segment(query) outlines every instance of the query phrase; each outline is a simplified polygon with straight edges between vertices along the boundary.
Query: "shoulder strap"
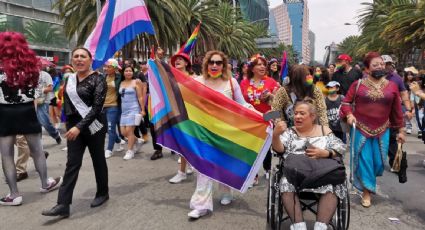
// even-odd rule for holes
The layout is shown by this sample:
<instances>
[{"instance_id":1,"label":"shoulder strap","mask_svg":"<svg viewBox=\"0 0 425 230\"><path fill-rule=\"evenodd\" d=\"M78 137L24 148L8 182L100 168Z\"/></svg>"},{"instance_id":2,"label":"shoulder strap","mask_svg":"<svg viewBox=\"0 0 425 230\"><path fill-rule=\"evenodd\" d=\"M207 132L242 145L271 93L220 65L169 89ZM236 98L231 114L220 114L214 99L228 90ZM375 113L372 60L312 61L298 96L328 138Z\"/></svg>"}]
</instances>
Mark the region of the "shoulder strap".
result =
<instances>
[{"instance_id":1,"label":"shoulder strap","mask_svg":"<svg viewBox=\"0 0 425 230\"><path fill-rule=\"evenodd\" d=\"M235 100L234 91L233 83L232 78L231 76L230 80L230 84L232 96L232 99Z\"/></svg>"},{"instance_id":2,"label":"shoulder strap","mask_svg":"<svg viewBox=\"0 0 425 230\"><path fill-rule=\"evenodd\" d=\"M360 84L361 84L362 79L359 79L357 83L355 93L353 99L352 105L353 111L354 112L356 102L356 98Z\"/></svg>"},{"instance_id":3,"label":"shoulder strap","mask_svg":"<svg viewBox=\"0 0 425 230\"><path fill-rule=\"evenodd\" d=\"M322 136L325 136L324 127L325 126L321 125Z\"/></svg>"}]
</instances>

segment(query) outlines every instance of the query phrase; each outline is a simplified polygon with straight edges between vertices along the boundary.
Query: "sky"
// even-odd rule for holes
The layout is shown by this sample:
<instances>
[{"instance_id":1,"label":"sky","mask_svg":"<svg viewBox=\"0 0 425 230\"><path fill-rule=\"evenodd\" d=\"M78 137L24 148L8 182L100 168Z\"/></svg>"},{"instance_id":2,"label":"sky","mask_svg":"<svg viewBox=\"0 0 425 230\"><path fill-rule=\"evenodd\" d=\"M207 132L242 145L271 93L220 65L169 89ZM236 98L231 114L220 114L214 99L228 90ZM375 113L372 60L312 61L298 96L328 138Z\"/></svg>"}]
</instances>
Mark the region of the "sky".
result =
<instances>
[{"instance_id":1,"label":"sky","mask_svg":"<svg viewBox=\"0 0 425 230\"><path fill-rule=\"evenodd\" d=\"M314 32L316 36L315 49L315 60L322 61L325 51L325 47L333 42L337 43L337 44L350 35L357 35L360 33L356 25L344 25L344 23L350 23L355 24L357 21L357 16L360 10L365 7L360 3L365 2L372 2L372 0L308 0L309 14L309 23L310 30ZM283 3L283 0L270 0L270 7L274 7Z\"/></svg>"}]
</instances>

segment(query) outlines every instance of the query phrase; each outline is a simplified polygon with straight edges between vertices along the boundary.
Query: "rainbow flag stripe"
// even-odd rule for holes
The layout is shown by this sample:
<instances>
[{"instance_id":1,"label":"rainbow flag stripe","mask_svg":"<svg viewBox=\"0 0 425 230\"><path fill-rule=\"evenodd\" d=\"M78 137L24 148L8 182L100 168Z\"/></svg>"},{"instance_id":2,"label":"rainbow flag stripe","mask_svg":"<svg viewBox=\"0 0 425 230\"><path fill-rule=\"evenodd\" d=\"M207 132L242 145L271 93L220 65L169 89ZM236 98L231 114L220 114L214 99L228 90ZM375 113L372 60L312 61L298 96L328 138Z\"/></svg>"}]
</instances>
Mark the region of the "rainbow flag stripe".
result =
<instances>
[{"instance_id":1,"label":"rainbow flag stripe","mask_svg":"<svg viewBox=\"0 0 425 230\"><path fill-rule=\"evenodd\" d=\"M154 125L158 144L177 152L187 159L187 161L201 173L217 181L240 191L245 192L257 173L271 144L271 128L269 123L264 121L262 116L242 106L218 92L211 89L162 62L149 60L150 113L151 121Z\"/></svg>"},{"instance_id":2,"label":"rainbow flag stripe","mask_svg":"<svg viewBox=\"0 0 425 230\"><path fill-rule=\"evenodd\" d=\"M199 23L192 33L191 35L184 45L182 46L178 52L179 53L183 53L190 54L194 47L196 43L198 36L199 31L200 29L201 23Z\"/></svg>"}]
</instances>

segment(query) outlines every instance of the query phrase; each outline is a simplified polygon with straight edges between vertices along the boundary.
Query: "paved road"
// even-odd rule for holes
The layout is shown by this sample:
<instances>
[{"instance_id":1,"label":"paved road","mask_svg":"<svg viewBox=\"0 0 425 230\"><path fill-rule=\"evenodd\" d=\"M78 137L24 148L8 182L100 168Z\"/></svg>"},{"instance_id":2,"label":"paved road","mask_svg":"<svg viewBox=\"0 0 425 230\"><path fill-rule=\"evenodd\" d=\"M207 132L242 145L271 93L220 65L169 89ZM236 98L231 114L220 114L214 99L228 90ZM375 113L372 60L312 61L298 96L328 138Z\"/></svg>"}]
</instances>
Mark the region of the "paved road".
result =
<instances>
[{"instance_id":1,"label":"paved road","mask_svg":"<svg viewBox=\"0 0 425 230\"><path fill-rule=\"evenodd\" d=\"M265 211L266 182L263 176L260 184L244 195L235 193L236 200L229 206L224 207L219 204L219 195L215 194L214 213L196 221L188 221L187 214L190 208L188 203L195 186L195 179L192 175L187 182L176 185L169 184L167 180L173 176L177 169L177 157L165 151L164 158L156 161L149 160L152 149L150 143L143 147L143 152L137 155L135 159L128 161L122 161L123 153L116 153L108 162L110 182L110 199L105 206L93 209L89 207L95 192L95 186L94 175L89 154L85 155L79 179L74 194L74 200L71 210L71 217L63 220L45 217L40 215L41 210L52 207L55 203L57 196L57 191L47 194L41 194L37 191L40 185L38 177L31 162L29 166L29 179L19 182L19 188L24 197L24 205L17 207L0 207L0 230L35 229L91 229L188 229L267 229ZM351 208L352 212L350 229L364 230L369 229L425 229L425 168L421 165L425 155L424 146L417 138L409 137L407 147L409 163L408 173L409 181L405 184L398 184L397 176L386 171L384 176L379 179L379 194L373 197L373 206L367 210L359 205L359 198L353 194ZM60 150L64 145L57 146L52 138L44 135L45 149L51 153L48 161L49 175L54 176L62 175L65 167L66 153ZM0 185L0 194L6 194L8 189L2 178ZM396 217L402 220L400 224L390 223L388 217ZM306 218L312 223L313 217L307 214Z\"/></svg>"}]
</instances>

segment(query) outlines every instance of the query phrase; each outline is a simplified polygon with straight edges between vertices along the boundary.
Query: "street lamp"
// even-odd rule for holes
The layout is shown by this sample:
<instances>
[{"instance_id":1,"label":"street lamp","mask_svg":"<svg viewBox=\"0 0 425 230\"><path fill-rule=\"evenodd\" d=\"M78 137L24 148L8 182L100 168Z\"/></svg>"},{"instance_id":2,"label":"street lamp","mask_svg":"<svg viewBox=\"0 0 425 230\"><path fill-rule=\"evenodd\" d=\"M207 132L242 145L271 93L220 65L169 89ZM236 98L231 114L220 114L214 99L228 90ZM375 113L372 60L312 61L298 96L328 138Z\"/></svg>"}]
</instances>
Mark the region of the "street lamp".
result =
<instances>
[{"instance_id":1,"label":"street lamp","mask_svg":"<svg viewBox=\"0 0 425 230\"><path fill-rule=\"evenodd\" d=\"M96 4L97 18L99 18L101 11L101 4L100 0L96 0Z\"/></svg>"}]
</instances>

